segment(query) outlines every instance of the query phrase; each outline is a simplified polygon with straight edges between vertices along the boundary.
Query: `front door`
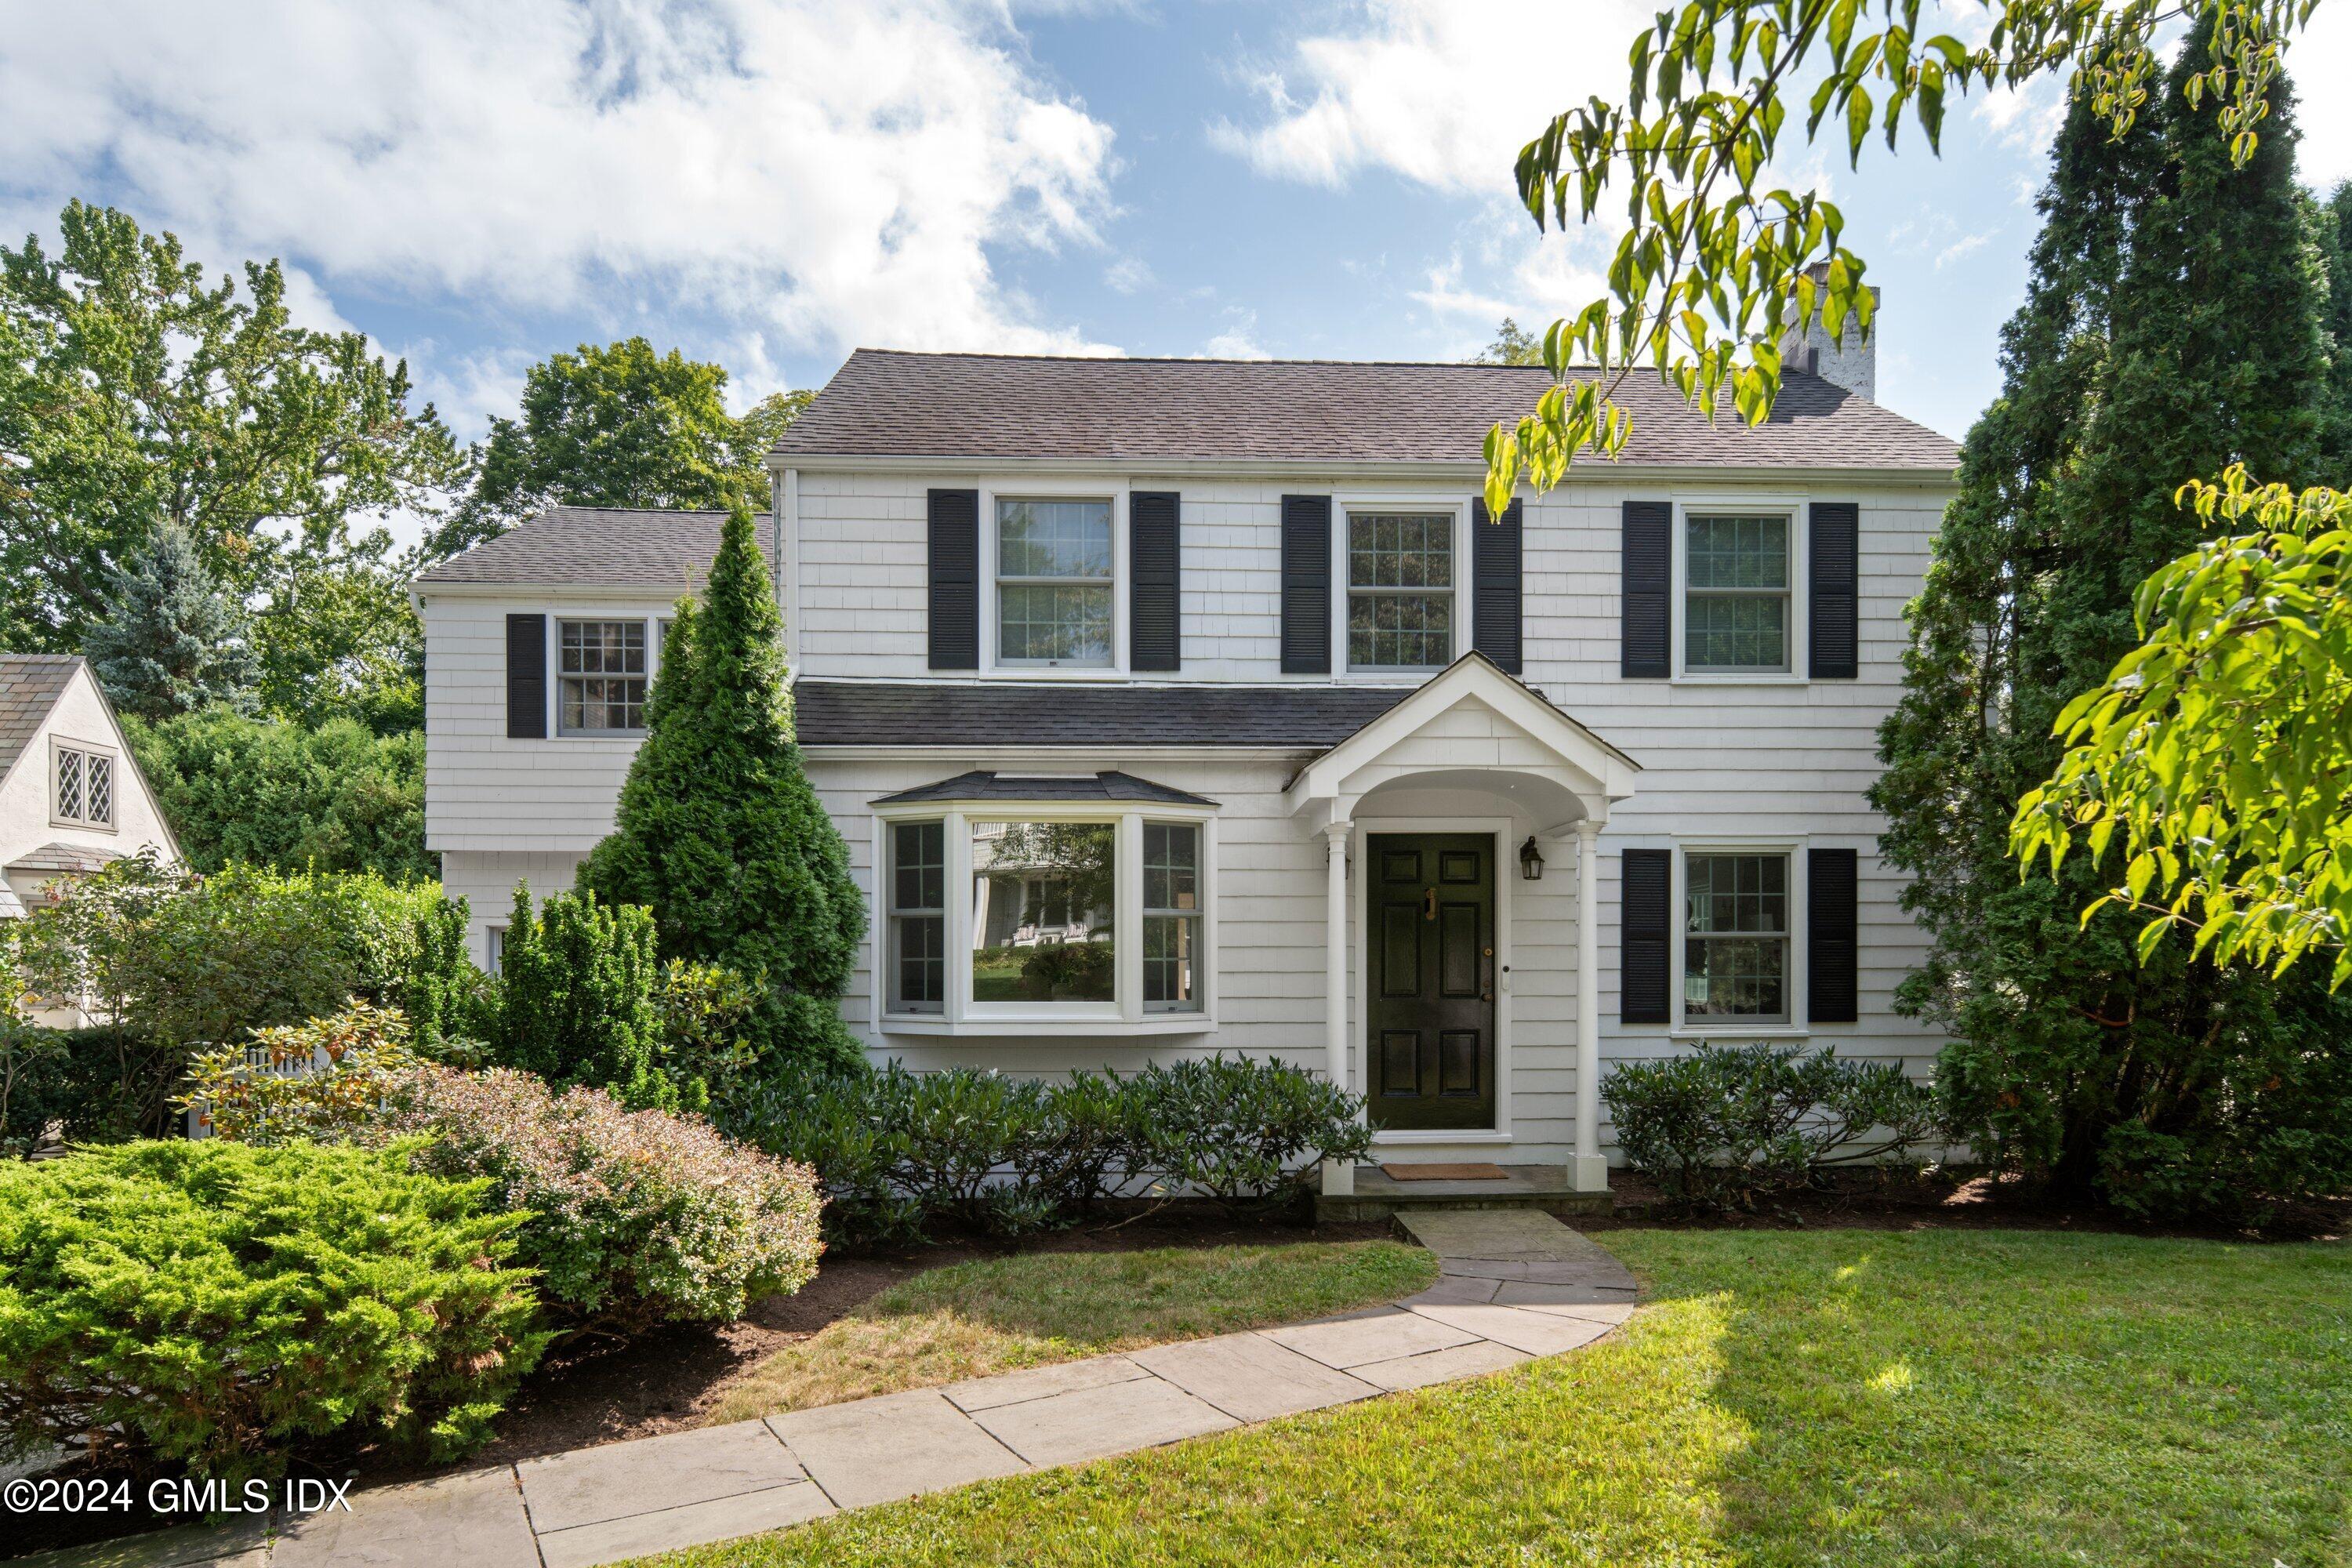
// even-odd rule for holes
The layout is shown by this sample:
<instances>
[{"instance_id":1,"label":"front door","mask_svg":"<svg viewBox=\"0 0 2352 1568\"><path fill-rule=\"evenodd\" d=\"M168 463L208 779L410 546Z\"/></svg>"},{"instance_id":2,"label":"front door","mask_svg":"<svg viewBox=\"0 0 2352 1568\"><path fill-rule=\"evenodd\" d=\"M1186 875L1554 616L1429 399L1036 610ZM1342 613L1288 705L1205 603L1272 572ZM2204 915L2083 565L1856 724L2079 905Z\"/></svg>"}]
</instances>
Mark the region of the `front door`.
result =
<instances>
[{"instance_id":1,"label":"front door","mask_svg":"<svg viewBox=\"0 0 2352 1568\"><path fill-rule=\"evenodd\" d=\"M1492 1130L1496 1125L1495 1053L1495 839L1485 834L1368 835L1370 966L1369 1041L1370 1117L1374 1128L1396 1130Z\"/></svg>"}]
</instances>

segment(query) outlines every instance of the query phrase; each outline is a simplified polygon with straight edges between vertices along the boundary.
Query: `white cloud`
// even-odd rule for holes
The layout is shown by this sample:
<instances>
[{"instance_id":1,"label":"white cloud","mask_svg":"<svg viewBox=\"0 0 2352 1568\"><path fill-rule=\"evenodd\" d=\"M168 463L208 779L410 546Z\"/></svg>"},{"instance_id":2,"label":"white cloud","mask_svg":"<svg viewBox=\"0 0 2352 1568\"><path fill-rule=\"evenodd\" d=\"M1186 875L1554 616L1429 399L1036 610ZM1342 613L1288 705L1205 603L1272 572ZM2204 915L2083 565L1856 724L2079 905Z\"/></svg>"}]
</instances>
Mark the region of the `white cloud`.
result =
<instances>
[{"instance_id":1,"label":"white cloud","mask_svg":"<svg viewBox=\"0 0 2352 1568\"><path fill-rule=\"evenodd\" d=\"M2294 39L2285 54L2285 66L2298 90L2296 115L2302 139L2297 152L2303 179L2326 192L2339 181L2352 177L2352 97L2339 85L2352 76L2352 7L2341 4L2315 9L2307 30Z\"/></svg>"},{"instance_id":2,"label":"white cloud","mask_svg":"<svg viewBox=\"0 0 2352 1568\"><path fill-rule=\"evenodd\" d=\"M1068 351L1091 347L1074 327L1044 317L997 277L992 247L1094 246L1114 166L1109 127L1029 69L1004 6L975 0L515 0L377 5L365 0L266 0L226 12L177 0L129 0L103 6L0 0L0 162L12 199L3 217L46 226L66 196L102 188L152 226L173 228L218 257L288 253L320 282L507 310L591 311L611 298L677 304L793 345L833 350L853 344ZM455 393L476 371L448 369ZM331 307L315 288L305 310Z\"/></svg>"},{"instance_id":3,"label":"white cloud","mask_svg":"<svg viewBox=\"0 0 2352 1568\"><path fill-rule=\"evenodd\" d=\"M1228 330L1209 339L1203 346L1201 357L1234 360L1265 360L1272 357L1268 351L1257 342L1255 336L1257 319L1255 311L1238 309L1228 309L1227 315L1232 323Z\"/></svg>"},{"instance_id":4,"label":"white cloud","mask_svg":"<svg viewBox=\"0 0 2352 1568\"><path fill-rule=\"evenodd\" d=\"M1107 268L1103 275L1104 285L1123 296L1135 293L1155 281L1152 268L1139 258L1129 256L1120 258Z\"/></svg>"},{"instance_id":5,"label":"white cloud","mask_svg":"<svg viewBox=\"0 0 2352 1568\"><path fill-rule=\"evenodd\" d=\"M1363 169L1386 169L1432 187L1467 192L1508 191L1515 155L1560 108L1599 93L1614 100L1626 88L1625 42L1652 19L1649 7L1624 0L1580 0L1574 5L1512 0L1369 0L1356 26L1297 39L1287 62L1251 72L1247 78L1267 103L1271 117L1257 126L1214 125L1212 139L1267 174L1337 185Z\"/></svg>"}]
</instances>

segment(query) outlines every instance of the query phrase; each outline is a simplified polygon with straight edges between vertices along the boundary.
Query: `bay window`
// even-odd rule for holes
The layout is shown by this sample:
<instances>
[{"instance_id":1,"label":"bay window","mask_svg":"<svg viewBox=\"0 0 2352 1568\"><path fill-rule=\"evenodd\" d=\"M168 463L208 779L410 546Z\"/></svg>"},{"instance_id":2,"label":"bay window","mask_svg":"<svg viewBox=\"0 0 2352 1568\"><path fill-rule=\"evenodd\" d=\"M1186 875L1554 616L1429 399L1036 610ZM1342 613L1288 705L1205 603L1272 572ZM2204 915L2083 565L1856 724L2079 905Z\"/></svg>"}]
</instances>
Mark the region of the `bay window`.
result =
<instances>
[{"instance_id":1,"label":"bay window","mask_svg":"<svg viewBox=\"0 0 2352 1568\"><path fill-rule=\"evenodd\" d=\"M1211 1000L1211 838L1206 813L1185 796L1151 801L1079 807L1049 800L1033 805L991 798L891 811L887 805L877 828L885 910L875 954L882 976L877 1022L887 1031L971 1034L1170 1032L1206 1026Z\"/></svg>"}]
</instances>

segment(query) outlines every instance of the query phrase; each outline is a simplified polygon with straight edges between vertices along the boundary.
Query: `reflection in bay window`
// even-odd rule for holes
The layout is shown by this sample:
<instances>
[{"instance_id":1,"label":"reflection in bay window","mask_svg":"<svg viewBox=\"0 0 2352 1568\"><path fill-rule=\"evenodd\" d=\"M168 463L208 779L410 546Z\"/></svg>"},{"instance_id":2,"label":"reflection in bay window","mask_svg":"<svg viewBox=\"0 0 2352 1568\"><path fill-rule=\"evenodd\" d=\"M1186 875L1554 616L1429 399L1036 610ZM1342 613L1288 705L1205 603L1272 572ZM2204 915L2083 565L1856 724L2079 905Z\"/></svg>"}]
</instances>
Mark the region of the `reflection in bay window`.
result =
<instances>
[{"instance_id":1,"label":"reflection in bay window","mask_svg":"<svg viewBox=\"0 0 2352 1568\"><path fill-rule=\"evenodd\" d=\"M1143 968L1144 1005L1147 1011L1180 1012L1202 1009L1197 960L1202 950L1200 879L1202 828L1191 824L1148 823L1143 826Z\"/></svg>"},{"instance_id":2,"label":"reflection in bay window","mask_svg":"<svg viewBox=\"0 0 2352 1568\"><path fill-rule=\"evenodd\" d=\"M1114 891L1116 829L1114 824L999 820L971 824L972 875L972 1003L1109 1003L1115 999Z\"/></svg>"}]
</instances>

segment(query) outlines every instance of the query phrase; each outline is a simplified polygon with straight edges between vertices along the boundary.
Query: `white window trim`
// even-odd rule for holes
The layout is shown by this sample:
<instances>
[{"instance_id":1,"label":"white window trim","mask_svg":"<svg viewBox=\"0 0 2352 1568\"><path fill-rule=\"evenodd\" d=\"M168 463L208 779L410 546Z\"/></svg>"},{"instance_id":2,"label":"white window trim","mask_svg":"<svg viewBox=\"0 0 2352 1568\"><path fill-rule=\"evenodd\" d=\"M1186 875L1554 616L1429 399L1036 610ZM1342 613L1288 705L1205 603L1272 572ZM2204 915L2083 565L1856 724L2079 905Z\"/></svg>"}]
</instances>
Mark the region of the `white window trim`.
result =
<instances>
[{"instance_id":1,"label":"white window trim","mask_svg":"<svg viewBox=\"0 0 2352 1568\"><path fill-rule=\"evenodd\" d=\"M658 611L604 612L593 608L550 609L541 612L545 628L544 667L547 672L545 728L547 740L569 742L615 741L635 744L643 741L649 731L645 728L566 731L562 723L564 673L562 668L562 627L566 623L642 622L646 635L647 701L650 706L653 685L658 675L661 660L661 622L674 618L675 609L667 606Z\"/></svg>"},{"instance_id":2,"label":"white window trim","mask_svg":"<svg viewBox=\"0 0 2352 1568\"><path fill-rule=\"evenodd\" d=\"M486 924L484 929L483 970L486 974L496 976L501 973L504 944L509 927L509 923L493 922Z\"/></svg>"},{"instance_id":3,"label":"white window trim","mask_svg":"<svg viewBox=\"0 0 2352 1568\"><path fill-rule=\"evenodd\" d=\"M1331 679L1370 684L1420 684L1457 659L1468 649L1475 610L1469 561L1471 503L1466 498L1383 492L1335 492L1332 497L1331 575ZM1349 559L1349 520L1351 510L1432 515L1452 514L1453 640L1445 664L1429 667L1352 668L1348 655L1348 623L1350 591Z\"/></svg>"},{"instance_id":4,"label":"white window trim","mask_svg":"<svg viewBox=\"0 0 2352 1568\"><path fill-rule=\"evenodd\" d=\"M53 734L50 739L47 784L49 825L111 835L119 832L122 810L122 788L124 771L119 750L110 744L88 742ZM58 785L60 752L78 752L84 756L83 798L86 810L89 799L88 758L97 756L108 759L110 818L102 823L85 816L68 816L61 814Z\"/></svg>"},{"instance_id":5,"label":"white window trim","mask_svg":"<svg viewBox=\"0 0 2352 1568\"><path fill-rule=\"evenodd\" d=\"M1198 1034L1214 1031L1218 1001L1218 834L1213 808L1134 801L1094 805L993 800L912 803L877 809L872 815L870 838L877 906L884 918L868 922L869 1020L876 1034L1020 1038ZM1097 1004L971 1003L971 822L1007 820L1114 824L1116 829L1113 930L1132 933L1117 943L1114 958L1114 1002ZM1198 967L1202 1006L1191 1012L1147 1012L1142 998L1142 826L1147 820L1196 824L1202 827L1202 934ZM914 820L944 821L947 881L945 999L941 1013L908 1014L889 1011L887 893L891 873L889 825Z\"/></svg>"},{"instance_id":6,"label":"white window trim","mask_svg":"<svg viewBox=\"0 0 2352 1568\"><path fill-rule=\"evenodd\" d=\"M1010 476L979 483L979 543L980 674L1021 680L1114 680L1126 679L1129 670L1129 506L1131 485L1126 479L1066 479ZM1108 665L1059 665L1003 661L998 657L1001 634L997 564L997 503L999 500L1108 500L1111 510L1112 577L1112 658Z\"/></svg>"},{"instance_id":7,"label":"white window trim","mask_svg":"<svg viewBox=\"0 0 2352 1568\"><path fill-rule=\"evenodd\" d=\"M1800 686L1811 683L1805 667L1810 645L1809 505L1822 496L1743 490L1675 493L1671 546L1672 590L1670 611L1671 684L1690 686ZM1688 520L1693 515L1785 515L1789 518L1790 578L1789 669L1767 671L1686 668Z\"/></svg>"},{"instance_id":8,"label":"white window trim","mask_svg":"<svg viewBox=\"0 0 2352 1568\"><path fill-rule=\"evenodd\" d=\"M1806 836L1679 837L1670 839L1670 931L1668 963L1672 1021L1668 1035L1676 1039L1739 1041L1809 1039L1811 1030L1807 1017L1809 933ZM1693 1022L1685 1012L1686 893L1685 856L1692 852L1709 854L1782 854L1789 859L1789 1020L1783 1023Z\"/></svg>"},{"instance_id":9,"label":"white window trim","mask_svg":"<svg viewBox=\"0 0 2352 1568\"><path fill-rule=\"evenodd\" d=\"M1385 1131L1373 1133L1375 1146L1509 1144L1513 1139L1513 996L1509 973L1514 962L1512 901L1517 869L1514 847L1520 825L1509 817L1359 817L1354 820L1349 846L1354 939L1352 944L1354 1014L1350 1034L1349 1087L1360 1094L1369 1091L1370 957L1369 878L1360 869L1368 864L1368 839L1376 834L1474 833L1492 835L1495 843L1496 996L1495 1005L1496 1122L1492 1129Z\"/></svg>"}]
</instances>

